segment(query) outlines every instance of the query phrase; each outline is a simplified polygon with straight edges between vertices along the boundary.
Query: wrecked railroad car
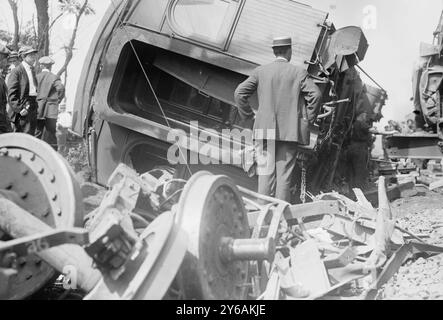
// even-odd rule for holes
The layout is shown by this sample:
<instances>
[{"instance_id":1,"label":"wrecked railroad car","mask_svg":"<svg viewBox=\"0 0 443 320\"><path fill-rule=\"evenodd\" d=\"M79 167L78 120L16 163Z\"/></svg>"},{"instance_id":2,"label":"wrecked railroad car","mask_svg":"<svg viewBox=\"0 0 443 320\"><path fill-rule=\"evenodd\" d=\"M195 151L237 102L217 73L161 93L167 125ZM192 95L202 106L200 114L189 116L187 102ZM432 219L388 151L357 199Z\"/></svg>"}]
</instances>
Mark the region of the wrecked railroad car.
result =
<instances>
[{"instance_id":1,"label":"wrecked railroad car","mask_svg":"<svg viewBox=\"0 0 443 320\"><path fill-rule=\"evenodd\" d=\"M404 132L397 134L387 138L387 150L388 154L391 159L405 158L416 159L425 159L440 160L443 155L443 107L441 99L443 92L443 60L442 56L443 44L443 11L436 29L433 34L433 44L422 42L420 45L420 56L414 68L412 75L412 92L413 112L415 116L415 127L412 133Z\"/></svg>"},{"instance_id":2,"label":"wrecked railroad car","mask_svg":"<svg viewBox=\"0 0 443 320\"><path fill-rule=\"evenodd\" d=\"M236 87L253 69L274 59L270 44L273 38L280 35L290 35L295 43L292 63L303 65L314 78L324 94L324 102L334 107L324 110L311 134L312 144L305 149L312 157L308 170L308 186L311 191L328 190L333 183L340 156L345 148L357 112L372 109L371 119L378 120L381 116L381 108L384 104L383 94L377 93L377 99L369 99L368 89L362 82L354 67L364 58L369 45L361 29L353 26L337 29L327 20L328 14L300 2L283 0L266 1L252 0L141 0L111 5L96 34L84 65L74 105L73 130L87 138L88 151L95 182L104 185L118 163L122 162L142 173L156 167L171 166L167 159L167 152L172 143L167 138L172 129L180 129L187 133L190 143L182 147L189 157L199 152L201 143L190 134L191 130L207 136L217 135L217 141L229 140L229 147L236 150L247 147L242 139L233 139L223 133L224 129L252 129L253 123L240 120L233 96ZM257 181L246 174L239 162L234 165L191 164L174 166L179 175L184 177L203 169L233 177L237 184L255 190ZM220 142L208 155L213 158L226 152Z\"/></svg>"}]
</instances>

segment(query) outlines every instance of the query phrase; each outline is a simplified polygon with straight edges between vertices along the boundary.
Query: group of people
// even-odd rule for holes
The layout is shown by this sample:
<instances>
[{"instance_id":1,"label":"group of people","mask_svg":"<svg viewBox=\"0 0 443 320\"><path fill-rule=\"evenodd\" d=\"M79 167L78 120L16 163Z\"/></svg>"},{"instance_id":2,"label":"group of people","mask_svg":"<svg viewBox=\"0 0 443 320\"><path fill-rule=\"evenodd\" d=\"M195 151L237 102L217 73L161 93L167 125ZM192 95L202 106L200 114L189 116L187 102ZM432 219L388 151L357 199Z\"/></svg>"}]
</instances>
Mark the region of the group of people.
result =
<instances>
[{"instance_id":1,"label":"group of people","mask_svg":"<svg viewBox=\"0 0 443 320\"><path fill-rule=\"evenodd\" d=\"M65 94L65 89L59 77L50 71L54 63L50 57L46 56L42 57L37 61L38 51L32 47L24 46L17 52L9 50L6 46L0 45L0 69L6 70L0 77L0 133L15 132L27 133L45 141L57 150L57 139L56 134L59 105L64 98ZM37 73L36 69L41 71Z\"/></svg>"}]
</instances>

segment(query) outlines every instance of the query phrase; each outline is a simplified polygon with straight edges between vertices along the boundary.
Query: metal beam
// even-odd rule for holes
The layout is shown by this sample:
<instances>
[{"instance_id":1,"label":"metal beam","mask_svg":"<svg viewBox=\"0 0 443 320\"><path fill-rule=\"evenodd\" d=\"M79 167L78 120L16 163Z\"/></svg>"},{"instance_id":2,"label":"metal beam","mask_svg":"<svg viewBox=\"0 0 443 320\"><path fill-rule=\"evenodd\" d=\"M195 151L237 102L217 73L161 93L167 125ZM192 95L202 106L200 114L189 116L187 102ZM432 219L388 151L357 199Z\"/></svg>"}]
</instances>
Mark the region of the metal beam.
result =
<instances>
[{"instance_id":1,"label":"metal beam","mask_svg":"<svg viewBox=\"0 0 443 320\"><path fill-rule=\"evenodd\" d=\"M438 144L441 140L439 139L437 134L430 134L426 135L425 134L421 135L396 135L387 137L387 152L390 158L399 158L422 159L441 159L443 156L443 154Z\"/></svg>"}]
</instances>

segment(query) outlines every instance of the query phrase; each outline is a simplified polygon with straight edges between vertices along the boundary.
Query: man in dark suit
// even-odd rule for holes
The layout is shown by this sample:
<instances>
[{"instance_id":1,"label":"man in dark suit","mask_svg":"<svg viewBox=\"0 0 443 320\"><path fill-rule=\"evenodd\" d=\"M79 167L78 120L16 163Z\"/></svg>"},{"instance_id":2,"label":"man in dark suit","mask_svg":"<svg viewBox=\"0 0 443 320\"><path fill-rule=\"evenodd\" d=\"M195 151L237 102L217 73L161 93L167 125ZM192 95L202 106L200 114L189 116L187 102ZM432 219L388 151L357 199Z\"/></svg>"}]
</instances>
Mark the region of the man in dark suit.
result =
<instances>
[{"instance_id":1,"label":"man in dark suit","mask_svg":"<svg viewBox=\"0 0 443 320\"><path fill-rule=\"evenodd\" d=\"M0 75L0 133L6 133L11 131L11 129L6 109L8 96L8 89L4 80ZM6 47L0 44L0 71L7 67L6 58L8 57L9 51Z\"/></svg>"},{"instance_id":2,"label":"man in dark suit","mask_svg":"<svg viewBox=\"0 0 443 320\"><path fill-rule=\"evenodd\" d=\"M16 132L22 132L34 135L37 121L37 103L36 99L37 95L37 81L34 67L37 55L37 50L27 46L25 46L20 49L19 53L23 60L17 67L12 70L8 78L9 100L10 107L13 111L13 119Z\"/></svg>"},{"instance_id":3,"label":"man in dark suit","mask_svg":"<svg viewBox=\"0 0 443 320\"><path fill-rule=\"evenodd\" d=\"M292 42L290 37L283 37L274 39L272 48L277 59L273 62L259 67L253 71L249 78L239 85L235 92L235 98L240 114L244 118L254 117L254 112L249 103L249 99L257 90L259 103L259 107L255 115L254 132L254 139L261 146L257 152L259 159L263 149L267 149L266 166L270 169L258 174L259 178L259 193L276 197L282 200L291 202L291 187L293 179L293 174L296 167L296 158L299 150L297 146L309 144L309 125L314 123L319 109L322 93L309 76L306 70L301 67L290 64L292 53Z\"/></svg>"},{"instance_id":4,"label":"man in dark suit","mask_svg":"<svg viewBox=\"0 0 443 320\"><path fill-rule=\"evenodd\" d=\"M38 90L37 102L38 104L36 137L45 141L49 144L57 151L57 147L56 128L59 105L63 99L65 94L65 89L59 77L51 72L51 69L54 62L51 58L45 56L45 57L40 58L39 62L42 68L42 72L37 75Z\"/></svg>"}]
</instances>

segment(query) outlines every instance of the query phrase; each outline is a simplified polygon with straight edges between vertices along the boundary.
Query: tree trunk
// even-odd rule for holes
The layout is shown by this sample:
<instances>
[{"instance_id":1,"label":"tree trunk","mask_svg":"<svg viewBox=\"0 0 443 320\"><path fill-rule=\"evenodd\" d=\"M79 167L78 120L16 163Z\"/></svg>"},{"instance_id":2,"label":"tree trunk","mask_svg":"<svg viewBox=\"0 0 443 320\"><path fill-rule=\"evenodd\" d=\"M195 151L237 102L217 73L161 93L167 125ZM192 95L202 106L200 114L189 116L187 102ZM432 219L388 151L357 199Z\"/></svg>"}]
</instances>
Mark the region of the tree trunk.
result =
<instances>
[{"instance_id":1,"label":"tree trunk","mask_svg":"<svg viewBox=\"0 0 443 320\"><path fill-rule=\"evenodd\" d=\"M56 74L60 77L63 73L67 71L67 68L71 60L72 60L74 47L77 34L77 33L79 22L86 9L88 5L88 0L85 0L81 8L77 14L76 19L75 26L73 30L69 44L65 47L66 57L65 56L65 61L62 67ZM66 77L65 79L65 87L66 85Z\"/></svg>"},{"instance_id":2,"label":"tree trunk","mask_svg":"<svg viewBox=\"0 0 443 320\"><path fill-rule=\"evenodd\" d=\"M18 13L17 1L15 0L8 0L10 6L12 11L14 23L14 33L12 46L14 50L18 51L18 44L20 40L19 24Z\"/></svg>"},{"instance_id":3,"label":"tree trunk","mask_svg":"<svg viewBox=\"0 0 443 320\"><path fill-rule=\"evenodd\" d=\"M49 55L49 23L48 4L48 0L34 0L37 12L38 32L38 42L37 49L39 53L39 56L45 56Z\"/></svg>"}]
</instances>

